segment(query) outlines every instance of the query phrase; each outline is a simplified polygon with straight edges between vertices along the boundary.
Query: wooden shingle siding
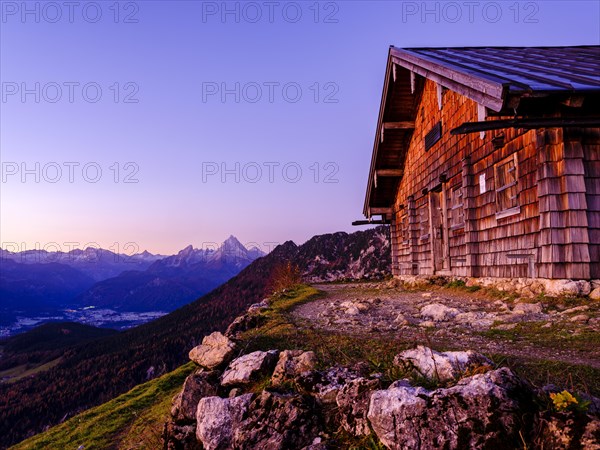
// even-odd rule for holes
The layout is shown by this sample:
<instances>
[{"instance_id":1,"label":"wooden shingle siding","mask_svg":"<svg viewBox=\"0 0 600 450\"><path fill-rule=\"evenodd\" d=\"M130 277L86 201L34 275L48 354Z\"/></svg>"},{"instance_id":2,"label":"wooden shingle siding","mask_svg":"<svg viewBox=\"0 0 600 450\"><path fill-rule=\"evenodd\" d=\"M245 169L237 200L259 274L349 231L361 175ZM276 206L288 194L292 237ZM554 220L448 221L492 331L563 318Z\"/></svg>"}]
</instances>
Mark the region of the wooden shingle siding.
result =
<instances>
[{"instance_id":1,"label":"wooden shingle siding","mask_svg":"<svg viewBox=\"0 0 600 450\"><path fill-rule=\"evenodd\" d=\"M535 276L530 269L529 258L536 259L539 224L537 194L537 149L540 141L535 131L519 132L515 130L505 130L504 147L495 150L492 141L494 134L488 132L482 140L478 134L452 136L446 131L441 140L426 152L424 146L424 136L440 120L445 130L452 129L465 122L477 120L477 103L451 91L444 93L441 112L437 104L437 89L434 82L426 80L415 122L415 129L406 154L404 172L411 175L402 178L398 190L394 210L399 211L399 205L407 203L408 196L413 196L417 212L418 239L412 239L411 252L397 253L402 274L412 273L412 263L417 262L416 273L426 275L434 273L431 252L431 237L427 238L424 229L428 227L426 212L428 194L422 191L440 185L440 175L446 180L443 184L448 191L459 186L462 190L464 227L453 230L450 213L446 218L448 231L447 239L451 273L458 276L515 277ZM495 165L516 153L518 162L518 204L521 212L512 216L497 218L498 209L495 188ZM480 194L479 180L481 175L485 175L486 191ZM447 203L446 209L451 212L452 205ZM396 212L395 216L398 221L401 212ZM446 199L452 198L449 191Z\"/></svg>"}]
</instances>

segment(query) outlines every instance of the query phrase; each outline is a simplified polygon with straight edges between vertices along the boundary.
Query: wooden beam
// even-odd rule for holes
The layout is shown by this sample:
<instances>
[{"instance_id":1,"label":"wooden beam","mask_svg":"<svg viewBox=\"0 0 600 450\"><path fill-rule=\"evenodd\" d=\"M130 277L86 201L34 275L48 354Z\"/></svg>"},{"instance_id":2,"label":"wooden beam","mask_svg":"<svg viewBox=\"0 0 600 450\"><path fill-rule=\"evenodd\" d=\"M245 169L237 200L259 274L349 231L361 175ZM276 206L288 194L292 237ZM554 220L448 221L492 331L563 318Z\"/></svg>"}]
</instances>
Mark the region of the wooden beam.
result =
<instances>
[{"instance_id":1,"label":"wooden beam","mask_svg":"<svg viewBox=\"0 0 600 450\"><path fill-rule=\"evenodd\" d=\"M456 128L451 131L451 135L467 134L472 133L486 131L512 128L519 129L559 128L570 127L600 127L600 117L583 117L579 118L535 118L519 119L493 120L478 122L467 122Z\"/></svg>"},{"instance_id":2,"label":"wooden beam","mask_svg":"<svg viewBox=\"0 0 600 450\"><path fill-rule=\"evenodd\" d=\"M400 122L385 122L383 125L383 129L406 129L411 130L415 128L415 122L413 121L402 121Z\"/></svg>"},{"instance_id":3,"label":"wooden beam","mask_svg":"<svg viewBox=\"0 0 600 450\"><path fill-rule=\"evenodd\" d=\"M389 224L389 222L385 220L356 220L358 221L353 221L352 224L353 226L372 225L378 225Z\"/></svg>"},{"instance_id":4,"label":"wooden beam","mask_svg":"<svg viewBox=\"0 0 600 450\"><path fill-rule=\"evenodd\" d=\"M402 169L380 169L376 171L377 177L402 177L404 173Z\"/></svg>"},{"instance_id":5,"label":"wooden beam","mask_svg":"<svg viewBox=\"0 0 600 450\"><path fill-rule=\"evenodd\" d=\"M370 214L373 215L378 215L391 214L392 212L392 208L390 207L371 207L370 210Z\"/></svg>"}]
</instances>

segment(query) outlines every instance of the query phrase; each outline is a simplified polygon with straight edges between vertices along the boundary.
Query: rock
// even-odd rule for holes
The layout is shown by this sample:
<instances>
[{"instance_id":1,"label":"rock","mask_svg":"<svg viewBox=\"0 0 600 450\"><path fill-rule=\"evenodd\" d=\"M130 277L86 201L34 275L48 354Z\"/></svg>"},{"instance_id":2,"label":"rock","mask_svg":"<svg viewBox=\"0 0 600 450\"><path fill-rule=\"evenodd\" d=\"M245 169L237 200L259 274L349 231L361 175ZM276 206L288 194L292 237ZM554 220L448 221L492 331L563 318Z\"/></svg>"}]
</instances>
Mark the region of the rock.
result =
<instances>
[{"instance_id":1,"label":"rock","mask_svg":"<svg viewBox=\"0 0 600 450\"><path fill-rule=\"evenodd\" d=\"M589 319L589 316L584 314L580 314L574 316L569 319L570 322L583 323L587 323Z\"/></svg>"},{"instance_id":2,"label":"rock","mask_svg":"<svg viewBox=\"0 0 600 450\"><path fill-rule=\"evenodd\" d=\"M325 405L335 405L338 392L347 382L360 377L360 374L355 370L344 367L333 367L323 372L312 371L301 374L296 380L297 384L305 390L314 394L318 401Z\"/></svg>"},{"instance_id":3,"label":"rock","mask_svg":"<svg viewBox=\"0 0 600 450\"><path fill-rule=\"evenodd\" d=\"M380 387L380 380L376 379L367 379L362 377L350 381L343 386L339 391L336 397L336 401L341 425L345 430L355 436L366 436L371 434L369 424L366 416L370 399L371 393Z\"/></svg>"},{"instance_id":4,"label":"rock","mask_svg":"<svg viewBox=\"0 0 600 450\"><path fill-rule=\"evenodd\" d=\"M440 353L424 346L418 346L415 349L407 350L397 355L394 359L394 364L407 369L413 369L415 373L431 380L436 380L444 382L459 378L465 371L474 366L487 365L491 367L492 363L482 355L472 351L452 351Z\"/></svg>"},{"instance_id":5,"label":"rock","mask_svg":"<svg viewBox=\"0 0 600 450\"><path fill-rule=\"evenodd\" d=\"M422 317L426 318L430 318L434 321L438 322L450 320L459 314L459 310L455 308L451 308L439 303L434 303L426 305L422 308L420 312Z\"/></svg>"},{"instance_id":6,"label":"rock","mask_svg":"<svg viewBox=\"0 0 600 450\"><path fill-rule=\"evenodd\" d=\"M576 281L565 279L556 279L552 280L548 279L539 280L544 284L544 290L546 295L555 297L564 296L570 296L589 295L591 291L591 283L587 281L581 280Z\"/></svg>"},{"instance_id":7,"label":"rock","mask_svg":"<svg viewBox=\"0 0 600 450\"><path fill-rule=\"evenodd\" d=\"M318 415L316 411L316 405L312 397L295 394L281 394L264 390L250 405L245 419L235 428L232 448L246 450L262 449L267 450L299 449L311 445L318 436L320 431Z\"/></svg>"},{"instance_id":8,"label":"rock","mask_svg":"<svg viewBox=\"0 0 600 450\"><path fill-rule=\"evenodd\" d=\"M236 349L235 343L218 331L213 333L205 337L204 338L201 345L194 347L189 353L189 358L199 365L208 369L214 369L219 367L228 363L233 356Z\"/></svg>"},{"instance_id":9,"label":"rock","mask_svg":"<svg viewBox=\"0 0 600 450\"><path fill-rule=\"evenodd\" d=\"M590 292L589 297L590 299L595 300L600 300L600 287L596 287L595 289Z\"/></svg>"},{"instance_id":10,"label":"rock","mask_svg":"<svg viewBox=\"0 0 600 450\"><path fill-rule=\"evenodd\" d=\"M231 338L237 336L237 334L257 327L261 325L264 321L263 315L248 313L243 315L236 318L228 327L224 335Z\"/></svg>"},{"instance_id":11,"label":"rock","mask_svg":"<svg viewBox=\"0 0 600 450\"><path fill-rule=\"evenodd\" d=\"M368 418L375 433L381 442L391 450L420 449L432 449L443 448L448 450L489 448L498 449L514 449L520 445L519 432L523 426L523 420L528 420L528 412L533 408L528 400L523 400L531 397L521 381L507 368L496 370L463 379L457 385L450 388L429 391L422 388L406 387L397 387L372 392L368 413Z\"/></svg>"},{"instance_id":12,"label":"rock","mask_svg":"<svg viewBox=\"0 0 600 450\"><path fill-rule=\"evenodd\" d=\"M538 426L540 430L538 438L539 448L544 448L560 450L576 449L593 450L600 450L600 418L583 413L565 412L544 412L540 418Z\"/></svg>"},{"instance_id":13,"label":"rock","mask_svg":"<svg viewBox=\"0 0 600 450\"><path fill-rule=\"evenodd\" d=\"M421 294L421 296L424 298L430 298L432 297L432 293L430 292L426 292Z\"/></svg>"},{"instance_id":14,"label":"rock","mask_svg":"<svg viewBox=\"0 0 600 450\"><path fill-rule=\"evenodd\" d=\"M162 436L163 446L163 450L202 450L202 445L197 440L195 433L196 429L196 425L178 425L172 422L167 422L164 427Z\"/></svg>"},{"instance_id":15,"label":"rock","mask_svg":"<svg viewBox=\"0 0 600 450\"><path fill-rule=\"evenodd\" d=\"M589 306L585 305L580 306L567 309L561 312L560 311L560 315L566 315L578 312L581 312L589 310Z\"/></svg>"},{"instance_id":16,"label":"rock","mask_svg":"<svg viewBox=\"0 0 600 450\"><path fill-rule=\"evenodd\" d=\"M300 350L286 350L280 353L279 358L271 379L274 385L278 385L286 381L293 379L302 373L313 370L317 363L317 359L315 353L311 351L307 352Z\"/></svg>"},{"instance_id":17,"label":"rock","mask_svg":"<svg viewBox=\"0 0 600 450\"><path fill-rule=\"evenodd\" d=\"M253 352L235 359L231 362L222 376L221 385L226 386L247 384L254 381L262 375L266 375L272 371L276 363L279 351L275 350L271 350L267 352L259 351Z\"/></svg>"},{"instance_id":18,"label":"rock","mask_svg":"<svg viewBox=\"0 0 600 450\"><path fill-rule=\"evenodd\" d=\"M502 330L507 331L516 328L517 324L515 323L509 323L507 324L500 324L493 328L497 330Z\"/></svg>"},{"instance_id":19,"label":"rock","mask_svg":"<svg viewBox=\"0 0 600 450\"><path fill-rule=\"evenodd\" d=\"M197 417L196 437L202 443L204 450L218 450L231 448L234 431L242 420L252 400L253 394L244 394L244 395L232 398L223 399L215 396L211 397L206 397L200 400L197 410Z\"/></svg>"},{"instance_id":20,"label":"rock","mask_svg":"<svg viewBox=\"0 0 600 450\"><path fill-rule=\"evenodd\" d=\"M409 323L409 322L403 314L399 313L394 320L394 323L401 326L404 325L408 325Z\"/></svg>"},{"instance_id":21,"label":"rock","mask_svg":"<svg viewBox=\"0 0 600 450\"><path fill-rule=\"evenodd\" d=\"M262 311L268 308L269 306L269 300L264 298L261 302L253 304L248 308L248 313L254 313Z\"/></svg>"},{"instance_id":22,"label":"rock","mask_svg":"<svg viewBox=\"0 0 600 450\"><path fill-rule=\"evenodd\" d=\"M539 303L519 303L514 306L512 312L515 314L542 314L542 305Z\"/></svg>"},{"instance_id":23,"label":"rock","mask_svg":"<svg viewBox=\"0 0 600 450\"><path fill-rule=\"evenodd\" d=\"M454 320L459 323L469 326L476 329L487 329L491 327L496 319L498 318L494 315L483 312L468 312L464 313L461 313L455 316Z\"/></svg>"},{"instance_id":24,"label":"rock","mask_svg":"<svg viewBox=\"0 0 600 450\"><path fill-rule=\"evenodd\" d=\"M418 324L420 325L417 326L424 328L435 328L436 326L435 322L431 321L424 321Z\"/></svg>"},{"instance_id":25,"label":"rock","mask_svg":"<svg viewBox=\"0 0 600 450\"><path fill-rule=\"evenodd\" d=\"M213 396L217 395L217 388L219 381L219 372L215 371L208 372L201 370L188 376L184 382L182 391L177 394L173 400L171 411L171 415L176 423L194 422L196 419L196 414L197 406L201 398L209 396Z\"/></svg>"}]
</instances>

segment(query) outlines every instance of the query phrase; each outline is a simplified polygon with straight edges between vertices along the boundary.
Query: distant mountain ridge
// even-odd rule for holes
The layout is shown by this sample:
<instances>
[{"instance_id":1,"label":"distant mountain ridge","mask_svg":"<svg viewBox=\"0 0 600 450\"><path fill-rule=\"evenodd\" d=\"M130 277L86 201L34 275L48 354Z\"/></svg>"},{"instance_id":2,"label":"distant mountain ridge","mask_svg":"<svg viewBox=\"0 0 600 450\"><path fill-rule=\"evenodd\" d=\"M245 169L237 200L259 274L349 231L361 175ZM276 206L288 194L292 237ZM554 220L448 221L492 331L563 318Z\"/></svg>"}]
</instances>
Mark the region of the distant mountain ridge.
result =
<instances>
[{"instance_id":1,"label":"distant mountain ridge","mask_svg":"<svg viewBox=\"0 0 600 450\"><path fill-rule=\"evenodd\" d=\"M97 307L107 307L132 311L173 310L210 291L234 276L256 259L257 255L264 255L253 250L246 249L234 236L230 236L218 249L195 249L190 245L177 254L156 261L144 271L126 271L115 277L97 283L75 298L75 303L82 305L93 305Z\"/></svg>"},{"instance_id":2,"label":"distant mountain ridge","mask_svg":"<svg viewBox=\"0 0 600 450\"><path fill-rule=\"evenodd\" d=\"M27 250L20 252L11 252L0 248L0 259L8 259L23 264L63 264L78 270L96 281L114 277L127 270L144 270L154 262L165 257L164 255L155 255L145 251L141 253L130 255L114 252L100 248L88 247L84 249L74 249L68 252L57 251L51 252L44 250Z\"/></svg>"},{"instance_id":3,"label":"distant mountain ridge","mask_svg":"<svg viewBox=\"0 0 600 450\"><path fill-rule=\"evenodd\" d=\"M43 250L30 250L22 252L10 252L0 248L0 315L0 334L12 334L28 327L27 322L35 323L51 320L79 320L65 316L64 310L93 307L137 313L142 312L152 312L158 314L171 311L199 297L231 278L263 253L256 248L246 249L234 236L230 237L217 248L197 249L190 245L173 256L154 255L146 251L131 256L91 247L64 252L50 252ZM91 323L104 325L98 312ZM40 318L36 314L45 315Z\"/></svg>"}]
</instances>

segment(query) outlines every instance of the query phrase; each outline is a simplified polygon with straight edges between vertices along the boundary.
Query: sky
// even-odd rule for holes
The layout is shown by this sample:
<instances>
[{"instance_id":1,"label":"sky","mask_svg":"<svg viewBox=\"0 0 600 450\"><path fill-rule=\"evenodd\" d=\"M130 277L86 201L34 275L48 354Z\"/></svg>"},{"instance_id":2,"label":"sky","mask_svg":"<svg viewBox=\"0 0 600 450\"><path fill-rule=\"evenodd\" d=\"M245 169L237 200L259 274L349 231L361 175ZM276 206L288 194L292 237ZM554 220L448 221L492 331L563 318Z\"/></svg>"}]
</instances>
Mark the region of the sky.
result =
<instances>
[{"instance_id":1,"label":"sky","mask_svg":"<svg viewBox=\"0 0 600 450\"><path fill-rule=\"evenodd\" d=\"M191 244L198 248L224 241L231 234L266 251L289 239L301 244L314 235L338 231L357 231L350 223L361 216L389 45L404 47L477 46L600 45L600 1L404 1L246 2L162 1L20 2L0 1L0 158L3 172L0 187L0 246L13 251L40 248L68 250L73 247L100 246L128 254L143 250L170 255Z\"/></svg>"}]
</instances>

